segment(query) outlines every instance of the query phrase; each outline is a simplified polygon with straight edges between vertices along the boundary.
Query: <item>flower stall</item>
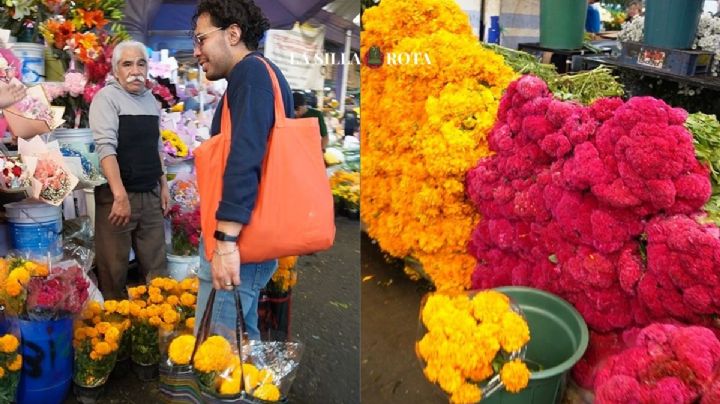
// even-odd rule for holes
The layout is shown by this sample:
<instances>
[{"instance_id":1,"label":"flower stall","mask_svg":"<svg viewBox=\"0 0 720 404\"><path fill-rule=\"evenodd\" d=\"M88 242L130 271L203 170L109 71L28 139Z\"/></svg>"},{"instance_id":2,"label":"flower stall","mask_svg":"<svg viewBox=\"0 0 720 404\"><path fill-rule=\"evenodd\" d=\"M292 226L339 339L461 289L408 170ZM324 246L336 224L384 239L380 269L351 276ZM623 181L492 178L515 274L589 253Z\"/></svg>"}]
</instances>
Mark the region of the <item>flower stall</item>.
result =
<instances>
[{"instance_id":1,"label":"flower stall","mask_svg":"<svg viewBox=\"0 0 720 404\"><path fill-rule=\"evenodd\" d=\"M387 253L424 272L438 291L425 298L421 312L422 337L416 347L427 380L438 384L452 402L551 402L536 398L523 400L512 383L504 383L508 399L486 394L488 379L502 379L501 366L485 367L482 375L473 375L474 366L505 361L508 354L491 341L504 333L480 334L491 307L476 308L472 296L482 290L508 290L522 288L551 296L572 309L564 330L575 329L564 341L560 331L543 342L562 308L544 304L545 318L528 318L529 342L524 360L528 365L530 385L549 368L559 369L553 392L563 394L566 372L599 403L712 402L717 399L717 317L720 311L715 298L720 233L717 226L718 160L715 155L720 139L720 124L714 116L688 111L656 98L627 95L612 70L604 67L588 72L561 75L528 55L496 46L481 48L491 54L478 63L466 62L480 52L464 44L465 22L452 19L461 13L454 1L428 0L412 3L384 0L364 13L363 53L378 48L384 52L424 49L434 64L363 66L363 93L369 112L362 129L363 165L362 218L369 236ZM695 45L713 52L714 17L701 16ZM620 40L642 41L642 16L624 25ZM561 365L539 354L566 345L574 347ZM483 98L481 85L491 88ZM468 335L463 326L479 330ZM441 37L453 37L446 46ZM445 259L454 250L455 261Z\"/></svg>"}]
</instances>

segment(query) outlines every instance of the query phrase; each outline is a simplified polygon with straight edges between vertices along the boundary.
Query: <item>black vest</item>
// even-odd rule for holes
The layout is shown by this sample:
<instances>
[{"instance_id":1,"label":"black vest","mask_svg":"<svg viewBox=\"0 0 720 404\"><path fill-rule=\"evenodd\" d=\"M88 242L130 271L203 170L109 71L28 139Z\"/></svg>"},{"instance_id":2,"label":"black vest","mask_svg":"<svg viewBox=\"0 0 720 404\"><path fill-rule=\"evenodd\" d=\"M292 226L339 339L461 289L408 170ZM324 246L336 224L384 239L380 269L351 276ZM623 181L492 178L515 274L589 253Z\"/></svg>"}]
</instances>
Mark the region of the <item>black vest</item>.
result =
<instances>
[{"instance_id":1,"label":"black vest","mask_svg":"<svg viewBox=\"0 0 720 404\"><path fill-rule=\"evenodd\" d=\"M160 134L159 127L159 117L155 115L120 115L119 120L117 158L123 184L127 192L146 192L154 190L158 184L162 171L158 147Z\"/></svg>"}]
</instances>

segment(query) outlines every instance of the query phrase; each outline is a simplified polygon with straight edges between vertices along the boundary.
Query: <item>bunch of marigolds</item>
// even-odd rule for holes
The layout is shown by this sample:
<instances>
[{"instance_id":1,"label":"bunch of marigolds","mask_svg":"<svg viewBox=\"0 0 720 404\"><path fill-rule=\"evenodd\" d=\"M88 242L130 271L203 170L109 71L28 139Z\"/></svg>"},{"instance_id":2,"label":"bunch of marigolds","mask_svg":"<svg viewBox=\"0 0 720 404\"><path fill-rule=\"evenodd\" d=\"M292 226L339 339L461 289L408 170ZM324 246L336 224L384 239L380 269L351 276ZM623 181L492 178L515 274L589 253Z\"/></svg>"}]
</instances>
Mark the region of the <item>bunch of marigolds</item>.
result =
<instances>
[{"instance_id":1,"label":"bunch of marigolds","mask_svg":"<svg viewBox=\"0 0 720 404\"><path fill-rule=\"evenodd\" d=\"M123 334L128 328L130 324L127 319L121 322L113 322L107 321L110 315L97 301L90 301L82 312L79 319L74 322L74 336L73 340L74 354L74 370L73 379L76 384L83 387L96 387L104 384L115 365ZM121 302L124 310L128 310L129 305L127 300ZM115 301L108 301L111 307L117 305Z\"/></svg>"},{"instance_id":2,"label":"bunch of marigolds","mask_svg":"<svg viewBox=\"0 0 720 404\"><path fill-rule=\"evenodd\" d=\"M424 271L440 290L469 289L475 261L467 252L467 245L474 227L480 218L466 197L464 184L466 172L475 166L480 158L490 155L486 139L494 123L500 95L516 75L500 56L479 44L464 13L454 0L383 0L378 6L368 9L363 16L362 54L378 49L385 54L412 54L420 49L424 53L417 63L401 64L386 63L376 67L362 65L363 113L366 117L361 128L362 172L361 216L369 235L390 255L401 258L411 256L421 263Z\"/></svg>"},{"instance_id":3,"label":"bunch of marigolds","mask_svg":"<svg viewBox=\"0 0 720 404\"><path fill-rule=\"evenodd\" d=\"M128 288L130 316L132 320L131 335L131 359L136 363L142 365L153 365L160 362L159 332L169 333L182 329L192 330L194 326L194 314L199 283L197 278L187 278L179 282L171 278L154 278L148 286L144 285Z\"/></svg>"},{"instance_id":4,"label":"bunch of marigolds","mask_svg":"<svg viewBox=\"0 0 720 404\"><path fill-rule=\"evenodd\" d=\"M530 339L530 333L528 325L524 318L512 308L510 300L506 295L495 291L481 291L471 297L465 294L449 295L434 293L429 295L421 312L421 320L427 332L416 345L417 354L426 364L424 374L429 381L437 384L450 395L450 403L475 403L483 399L483 389L477 384L489 381L499 373L499 379L507 391L515 393L526 387L529 381L530 373L526 365L520 358L520 352ZM499 365L497 373L494 367Z\"/></svg>"},{"instance_id":5,"label":"bunch of marigolds","mask_svg":"<svg viewBox=\"0 0 720 404\"><path fill-rule=\"evenodd\" d=\"M237 351L226 338L218 335L210 336L200 344L194 358L191 357L196 341L195 337L191 335L183 335L174 339L169 346L169 359L174 366L188 366L192 360L193 369L204 389L215 395L224 396L236 396L241 393L241 383L245 392L259 399L269 401L278 401L282 397L274 373L268 369L258 369L255 365L248 363L241 364Z\"/></svg>"},{"instance_id":6,"label":"bunch of marigolds","mask_svg":"<svg viewBox=\"0 0 720 404\"><path fill-rule=\"evenodd\" d=\"M0 302L5 308L6 314L16 316L23 314L25 311L25 305L27 297L27 291L26 287L32 277L47 277L49 273L47 265L42 263L37 262L18 257L14 258L11 257L6 259L0 259Z\"/></svg>"},{"instance_id":7,"label":"bunch of marigolds","mask_svg":"<svg viewBox=\"0 0 720 404\"><path fill-rule=\"evenodd\" d=\"M15 398L20 377L20 371L22 367L22 357L19 351L20 341L14 334L6 334L0 337L0 402L6 403L15 402Z\"/></svg>"}]
</instances>

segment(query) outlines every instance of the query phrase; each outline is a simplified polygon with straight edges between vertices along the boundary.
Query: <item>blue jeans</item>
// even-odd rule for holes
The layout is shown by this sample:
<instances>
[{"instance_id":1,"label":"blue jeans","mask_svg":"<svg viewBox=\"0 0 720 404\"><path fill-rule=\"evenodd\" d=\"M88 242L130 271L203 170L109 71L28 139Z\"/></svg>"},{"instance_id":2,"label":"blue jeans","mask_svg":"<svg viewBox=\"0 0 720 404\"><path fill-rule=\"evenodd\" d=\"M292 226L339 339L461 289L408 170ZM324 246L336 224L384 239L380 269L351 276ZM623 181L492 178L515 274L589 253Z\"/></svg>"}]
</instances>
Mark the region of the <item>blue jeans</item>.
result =
<instances>
[{"instance_id":1,"label":"blue jeans","mask_svg":"<svg viewBox=\"0 0 720 404\"><path fill-rule=\"evenodd\" d=\"M265 287L277 268L277 260L272 259L261 263L241 263L240 272L241 284L232 291L224 290L217 290L213 307L210 333L223 335L234 341L237 314L234 293L238 294L241 300L246 330L249 339L260 340L260 333L258 327L258 303L260 290ZM204 247L202 241L199 246L200 266L198 273L199 285L196 310L195 329L196 336L202 319L210 292L213 288L211 270L211 264L205 257Z\"/></svg>"}]
</instances>

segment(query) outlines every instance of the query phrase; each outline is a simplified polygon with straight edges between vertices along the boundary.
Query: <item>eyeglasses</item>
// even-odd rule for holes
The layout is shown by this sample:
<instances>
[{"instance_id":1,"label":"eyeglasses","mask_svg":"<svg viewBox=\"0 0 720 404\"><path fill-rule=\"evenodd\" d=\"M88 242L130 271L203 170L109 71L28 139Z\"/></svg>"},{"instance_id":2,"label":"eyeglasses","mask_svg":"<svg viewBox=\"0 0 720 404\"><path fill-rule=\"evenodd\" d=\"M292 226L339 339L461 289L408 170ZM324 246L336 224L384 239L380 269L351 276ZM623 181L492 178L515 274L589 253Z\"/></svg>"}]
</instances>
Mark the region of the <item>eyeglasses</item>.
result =
<instances>
[{"instance_id":1,"label":"eyeglasses","mask_svg":"<svg viewBox=\"0 0 720 404\"><path fill-rule=\"evenodd\" d=\"M190 31L190 36L193 41L194 47L198 47L202 46L205 38L206 37L210 34L221 30L224 30L226 28L219 27L203 33L201 33L196 35L194 32Z\"/></svg>"}]
</instances>

